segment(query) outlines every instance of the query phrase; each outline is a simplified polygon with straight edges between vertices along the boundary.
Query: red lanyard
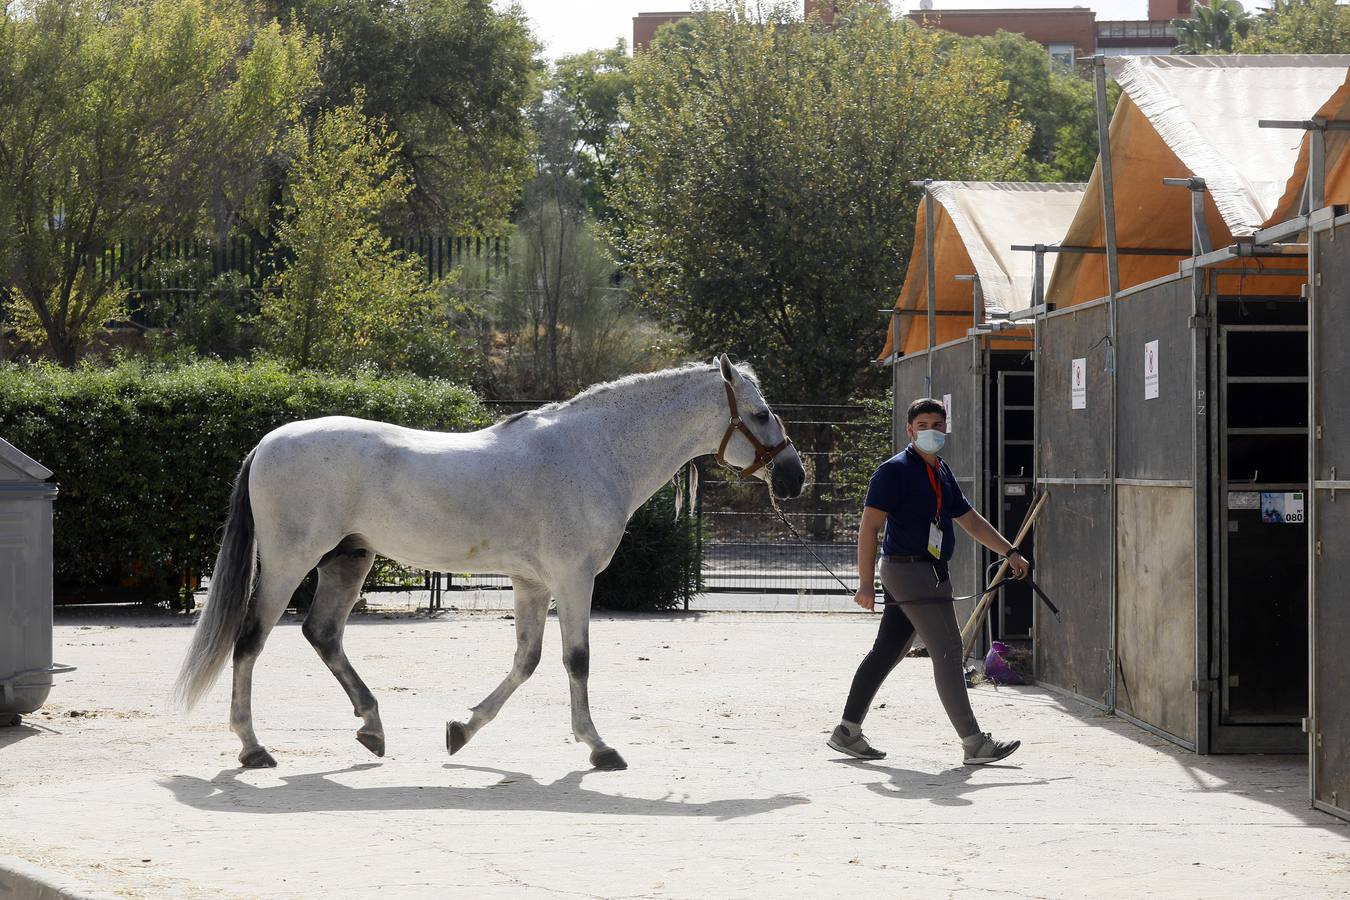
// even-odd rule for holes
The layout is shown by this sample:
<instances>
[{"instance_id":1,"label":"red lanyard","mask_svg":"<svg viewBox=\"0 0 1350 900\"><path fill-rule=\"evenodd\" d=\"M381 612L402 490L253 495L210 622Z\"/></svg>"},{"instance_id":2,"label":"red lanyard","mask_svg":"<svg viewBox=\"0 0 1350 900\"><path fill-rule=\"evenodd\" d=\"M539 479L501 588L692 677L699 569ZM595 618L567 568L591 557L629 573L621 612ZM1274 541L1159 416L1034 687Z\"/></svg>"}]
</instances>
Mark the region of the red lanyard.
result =
<instances>
[{"instance_id":1,"label":"red lanyard","mask_svg":"<svg viewBox=\"0 0 1350 900\"><path fill-rule=\"evenodd\" d=\"M939 481L934 475L935 466L930 466L925 463L925 468L931 485L937 499L937 511L935 517L935 521L940 521L940 516L942 504L942 492L939 486Z\"/></svg>"}]
</instances>

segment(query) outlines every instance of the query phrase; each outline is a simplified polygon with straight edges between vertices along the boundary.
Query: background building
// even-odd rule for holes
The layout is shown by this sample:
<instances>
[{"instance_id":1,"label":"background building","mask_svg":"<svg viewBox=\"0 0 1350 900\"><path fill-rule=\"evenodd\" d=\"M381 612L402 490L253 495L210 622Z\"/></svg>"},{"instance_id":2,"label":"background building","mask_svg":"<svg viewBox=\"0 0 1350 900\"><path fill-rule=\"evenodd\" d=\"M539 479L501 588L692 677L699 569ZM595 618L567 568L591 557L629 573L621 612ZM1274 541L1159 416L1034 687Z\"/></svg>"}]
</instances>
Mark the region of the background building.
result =
<instances>
[{"instance_id":1,"label":"background building","mask_svg":"<svg viewBox=\"0 0 1350 900\"><path fill-rule=\"evenodd\" d=\"M1193 0L1149 0L1148 18L1144 20L1098 20L1094 11L1088 7L944 10L934 7L934 0L923 0L923 8L910 13L909 17L920 25L939 28L965 36L986 36L1001 31L1018 33L1045 46L1052 61L1063 68L1072 68L1074 58L1101 53L1109 56L1162 55L1171 53L1177 42L1171 20L1190 17ZM689 11L673 12L643 12L634 17L632 46L636 50L645 49L660 26L689 17ZM833 19L835 4L829 0L804 0L804 13L808 16L815 12L827 23Z\"/></svg>"}]
</instances>

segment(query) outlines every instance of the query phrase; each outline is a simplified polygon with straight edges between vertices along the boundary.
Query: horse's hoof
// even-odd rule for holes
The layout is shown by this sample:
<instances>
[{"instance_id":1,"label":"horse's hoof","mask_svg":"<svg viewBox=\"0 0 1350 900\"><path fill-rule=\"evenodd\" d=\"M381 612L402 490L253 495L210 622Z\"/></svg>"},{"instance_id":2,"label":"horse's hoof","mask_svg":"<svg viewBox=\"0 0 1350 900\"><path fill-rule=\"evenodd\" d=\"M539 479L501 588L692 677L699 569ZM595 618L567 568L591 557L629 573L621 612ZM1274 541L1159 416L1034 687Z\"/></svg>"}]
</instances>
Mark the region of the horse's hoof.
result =
<instances>
[{"instance_id":1,"label":"horse's hoof","mask_svg":"<svg viewBox=\"0 0 1350 900\"><path fill-rule=\"evenodd\" d=\"M239 761L244 768L271 768L277 765L275 760L263 747L258 747L252 750L240 752Z\"/></svg>"},{"instance_id":2,"label":"horse's hoof","mask_svg":"<svg viewBox=\"0 0 1350 900\"><path fill-rule=\"evenodd\" d=\"M590 762L597 770L625 770L627 766L626 762L618 752L612 748L604 747L592 752Z\"/></svg>"},{"instance_id":3,"label":"horse's hoof","mask_svg":"<svg viewBox=\"0 0 1350 900\"><path fill-rule=\"evenodd\" d=\"M374 732L358 731L356 740L378 757L383 757L385 753L385 739L383 734Z\"/></svg>"},{"instance_id":4,"label":"horse's hoof","mask_svg":"<svg viewBox=\"0 0 1350 900\"><path fill-rule=\"evenodd\" d=\"M469 737L465 725L459 722L448 722L446 728L446 746L449 753L453 755L463 748L468 741Z\"/></svg>"}]
</instances>

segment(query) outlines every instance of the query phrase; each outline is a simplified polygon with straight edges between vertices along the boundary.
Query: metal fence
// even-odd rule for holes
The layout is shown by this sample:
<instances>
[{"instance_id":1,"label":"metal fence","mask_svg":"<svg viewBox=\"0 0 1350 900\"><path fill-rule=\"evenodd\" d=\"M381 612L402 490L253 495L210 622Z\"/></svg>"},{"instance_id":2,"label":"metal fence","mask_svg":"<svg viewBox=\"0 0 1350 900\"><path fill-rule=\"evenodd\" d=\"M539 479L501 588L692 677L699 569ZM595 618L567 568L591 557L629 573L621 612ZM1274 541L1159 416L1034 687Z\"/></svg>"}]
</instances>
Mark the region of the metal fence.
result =
<instances>
[{"instance_id":1,"label":"metal fence","mask_svg":"<svg viewBox=\"0 0 1350 900\"><path fill-rule=\"evenodd\" d=\"M267 277L280 266L279 247L244 236L234 236L222 241L203 239L172 240L155 243L144 241L122 241L109 243L94 255L94 268L100 276L110 277L127 289L132 320L144 325L149 309L166 304L176 308L177 302L204 292L216 278L229 274L240 276L245 290L254 294L263 290ZM391 237L391 248L422 260L429 281L445 277L456 268L473 262L485 267L493 276L502 274L509 266L510 239L503 237L475 237L423 234L413 234Z\"/></svg>"},{"instance_id":2,"label":"metal fence","mask_svg":"<svg viewBox=\"0 0 1350 900\"><path fill-rule=\"evenodd\" d=\"M807 469L808 488L801 498L781 504L782 513L803 541L799 541L773 511L766 485L756 479L742 484L734 474L708 461L699 462L703 474L699 497L700 526L703 537L703 570L705 591L782 594L851 594L820 563L824 562L848 583L855 580L859 505L846 495L839 477L841 439L849 431L865 427L862 407L841 405L775 405L774 410L782 416Z\"/></svg>"}]
</instances>

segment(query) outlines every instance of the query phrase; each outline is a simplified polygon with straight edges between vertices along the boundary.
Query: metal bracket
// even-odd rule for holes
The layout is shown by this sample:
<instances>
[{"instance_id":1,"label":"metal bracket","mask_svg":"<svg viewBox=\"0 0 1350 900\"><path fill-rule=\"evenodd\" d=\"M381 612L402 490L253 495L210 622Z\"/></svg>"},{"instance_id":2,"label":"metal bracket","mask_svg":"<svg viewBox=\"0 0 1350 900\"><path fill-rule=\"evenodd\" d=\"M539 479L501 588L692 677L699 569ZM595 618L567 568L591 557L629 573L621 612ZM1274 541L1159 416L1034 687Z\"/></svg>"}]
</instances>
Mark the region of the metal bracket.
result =
<instances>
[{"instance_id":1,"label":"metal bracket","mask_svg":"<svg viewBox=\"0 0 1350 900\"><path fill-rule=\"evenodd\" d=\"M1215 693L1218 689L1218 681L1215 679L1208 679L1202 680L1196 679L1191 681L1191 691L1197 693Z\"/></svg>"},{"instance_id":2,"label":"metal bracket","mask_svg":"<svg viewBox=\"0 0 1350 900\"><path fill-rule=\"evenodd\" d=\"M1184 178L1163 178L1164 185L1186 187L1191 193L1192 245L1192 256L1198 257L1213 250L1212 242L1205 217L1204 196L1207 189L1205 179L1193 176Z\"/></svg>"},{"instance_id":3,"label":"metal bracket","mask_svg":"<svg viewBox=\"0 0 1350 900\"><path fill-rule=\"evenodd\" d=\"M48 675L63 674L75 671L77 667L60 664L53 664L49 666L19 671L0 681L0 698L6 703L10 703L14 700L15 684L19 680L35 675Z\"/></svg>"},{"instance_id":4,"label":"metal bracket","mask_svg":"<svg viewBox=\"0 0 1350 900\"><path fill-rule=\"evenodd\" d=\"M1191 315L1188 319L1188 327L1192 329L1207 330L1213 327L1214 317L1209 314Z\"/></svg>"}]
</instances>

